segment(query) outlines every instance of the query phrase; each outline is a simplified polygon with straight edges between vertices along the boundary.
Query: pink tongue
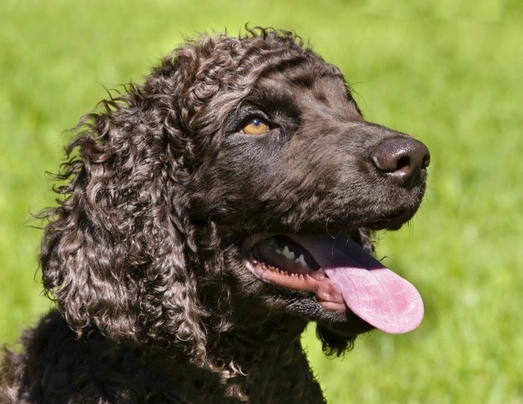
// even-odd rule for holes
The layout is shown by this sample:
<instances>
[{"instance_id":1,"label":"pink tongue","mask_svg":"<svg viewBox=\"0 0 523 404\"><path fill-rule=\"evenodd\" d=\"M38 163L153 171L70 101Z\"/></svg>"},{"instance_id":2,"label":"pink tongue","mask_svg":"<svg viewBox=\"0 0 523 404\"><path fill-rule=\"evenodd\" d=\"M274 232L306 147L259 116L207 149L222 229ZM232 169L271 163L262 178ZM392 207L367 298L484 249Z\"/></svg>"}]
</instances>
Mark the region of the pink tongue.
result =
<instances>
[{"instance_id":1,"label":"pink tongue","mask_svg":"<svg viewBox=\"0 0 523 404\"><path fill-rule=\"evenodd\" d=\"M385 267L378 261L364 251L356 242L344 237L333 238L328 236L299 236L295 239L308 250L323 269L330 280L341 292L345 303L353 313L371 325L385 332L395 334L405 333L413 330L421 323L424 313L424 307L421 297L415 287L410 283Z\"/></svg>"}]
</instances>

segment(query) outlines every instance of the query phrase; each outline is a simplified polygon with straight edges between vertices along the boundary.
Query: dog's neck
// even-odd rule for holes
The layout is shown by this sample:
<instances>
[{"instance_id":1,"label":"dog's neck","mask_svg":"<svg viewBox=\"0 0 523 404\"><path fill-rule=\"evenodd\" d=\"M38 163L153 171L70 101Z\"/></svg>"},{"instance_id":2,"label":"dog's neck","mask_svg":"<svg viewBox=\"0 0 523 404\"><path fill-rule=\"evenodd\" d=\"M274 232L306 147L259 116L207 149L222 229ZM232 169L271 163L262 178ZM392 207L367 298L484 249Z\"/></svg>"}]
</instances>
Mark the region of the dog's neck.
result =
<instances>
[{"instance_id":1,"label":"dog's neck","mask_svg":"<svg viewBox=\"0 0 523 404\"><path fill-rule=\"evenodd\" d=\"M229 397L219 403L237 403L242 402L286 404L293 402L317 404L325 402L319 385L314 376L302 347L300 337L306 322L290 318L265 321L263 325L254 327L247 324L225 331L208 330L208 353L205 359L195 358L178 351L176 347L170 348L168 352L159 352L151 356L153 367L160 370L177 384L184 384L183 391L188 392L186 402L197 402L202 396ZM171 356L170 364L166 366L166 357Z\"/></svg>"},{"instance_id":2,"label":"dog's neck","mask_svg":"<svg viewBox=\"0 0 523 404\"><path fill-rule=\"evenodd\" d=\"M257 319L253 316L249 318L248 323L235 322L235 328L227 331L210 335L209 344L210 360L217 365L222 375L224 383L229 386L230 392L234 395L243 395L251 402L267 402L276 403L280 402L323 403L323 397L319 386L315 379L302 347L300 338L303 331L306 326L306 322L295 317L285 315L270 319ZM256 393L256 397L251 396Z\"/></svg>"}]
</instances>

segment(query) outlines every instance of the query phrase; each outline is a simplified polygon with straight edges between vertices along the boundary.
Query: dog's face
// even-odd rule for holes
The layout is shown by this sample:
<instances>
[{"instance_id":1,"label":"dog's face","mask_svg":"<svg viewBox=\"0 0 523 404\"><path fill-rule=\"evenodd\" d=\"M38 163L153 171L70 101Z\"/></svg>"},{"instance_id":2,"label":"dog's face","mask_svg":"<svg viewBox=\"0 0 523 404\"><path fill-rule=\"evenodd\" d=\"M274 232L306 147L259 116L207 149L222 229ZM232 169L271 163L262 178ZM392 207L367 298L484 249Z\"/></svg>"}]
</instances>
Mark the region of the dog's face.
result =
<instances>
[{"instance_id":1,"label":"dog's face","mask_svg":"<svg viewBox=\"0 0 523 404\"><path fill-rule=\"evenodd\" d=\"M101 110L85 116L67 152L75 154L63 166L58 178L65 182L55 190L65 198L58 206L43 213L50 221L44 232L40 261L46 291L54 296L69 325L80 335L95 326L112 339L133 339L149 346L184 342L200 353L206 349L207 332L217 320L220 328L245 325L252 319L293 319L297 333L311 319L319 324L318 334L328 348L340 353L356 335L374 327L390 332L405 332L419 324L423 311L422 301L413 286L372 259L371 231L382 229L398 229L415 214L423 196L429 155L425 146L409 136L365 121L339 69L327 63L288 32L261 30L239 38L220 36L187 43L153 70L142 86L129 86L125 94L102 103Z\"/></svg>"},{"instance_id":2,"label":"dog's face","mask_svg":"<svg viewBox=\"0 0 523 404\"><path fill-rule=\"evenodd\" d=\"M384 268L370 258L355 258L359 254L372 254L371 231L378 229L398 229L414 215L423 197L429 154L424 145L407 135L365 121L340 71L309 51L306 57L301 54L287 57L288 61L265 59L264 63L272 67L253 78L248 91L238 92L242 96L228 98L229 107L220 119L221 127L211 130L218 145L213 158L200 167L194 187L193 212L198 222L210 221L224 243L233 264L232 276L239 280L243 293L257 297L273 310L285 312L318 321L321 334L346 340L375 326L391 332L405 332L419 324L423 310L421 301L412 286L394 274L378 275ZM371 297L366 290L373 287L368 282L390 289ZM376 274L375 280L363 280L369 274ZM361 291L349 283L360 282ZM394 292L403 295L395 301ZM361 297L350 296L360 293Z\"/></svg>"}]
</instances>

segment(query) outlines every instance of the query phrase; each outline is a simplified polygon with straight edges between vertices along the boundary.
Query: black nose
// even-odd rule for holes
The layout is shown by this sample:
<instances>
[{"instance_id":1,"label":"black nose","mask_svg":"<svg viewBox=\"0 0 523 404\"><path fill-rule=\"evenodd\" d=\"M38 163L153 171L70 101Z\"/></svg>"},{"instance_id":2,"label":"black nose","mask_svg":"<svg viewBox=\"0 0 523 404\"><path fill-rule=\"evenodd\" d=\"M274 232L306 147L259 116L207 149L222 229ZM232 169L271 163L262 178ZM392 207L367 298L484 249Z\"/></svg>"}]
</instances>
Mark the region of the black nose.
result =
<instances>
[{"instance_id":1,"label":"black nose","mask_svg":"<svg viewBox=\"0 0 523 404\"><path fill-rule=\"evenodd\" d=\"M371 157L372 160L379 172L389 177L392 181L405 188L410 189L417 185L421 184L425 179L427 174L427 168L430 162L430 154L428 148L421 142L411 138L393 138L387 140L378 146Z\"/></svg>"}]
</instances>

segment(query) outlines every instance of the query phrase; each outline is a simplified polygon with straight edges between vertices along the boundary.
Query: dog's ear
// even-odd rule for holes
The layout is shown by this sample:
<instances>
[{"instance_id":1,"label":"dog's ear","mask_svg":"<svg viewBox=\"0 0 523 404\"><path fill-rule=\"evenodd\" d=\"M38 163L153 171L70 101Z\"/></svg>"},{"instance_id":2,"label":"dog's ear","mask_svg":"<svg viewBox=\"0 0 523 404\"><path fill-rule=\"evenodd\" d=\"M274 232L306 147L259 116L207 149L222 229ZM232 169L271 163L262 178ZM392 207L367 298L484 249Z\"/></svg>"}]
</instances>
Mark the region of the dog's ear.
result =
<instances>
[{"instance_id":1,"label":"dog's ear","mask_svg":"<svg viewBox=\"0 0 523 404\"><path fill-rule=\"evenodd\" d=\"M187 203L184 196L183 133L178 124L174 96L161 95L161 88L155 94L131 84L124 94L101 103L100 110L84 117L76 129L76 137L66 150L69 160L62 165L55 191L61 195L57 207L47 210L43 215L49 222L45 228L41 247L40 262L46 293L56 300L69 325L80 335L94 326L113 340L129 339L144 342L178 339L194 346L203 344L203 333L200 323L200 314L196 301L196 283L193 275L187 269L185 256L188 227L184 214ZM155 87L163 85L157 80Z\"/></svg>"}]
</instances>

